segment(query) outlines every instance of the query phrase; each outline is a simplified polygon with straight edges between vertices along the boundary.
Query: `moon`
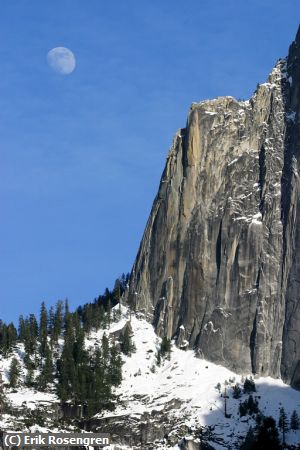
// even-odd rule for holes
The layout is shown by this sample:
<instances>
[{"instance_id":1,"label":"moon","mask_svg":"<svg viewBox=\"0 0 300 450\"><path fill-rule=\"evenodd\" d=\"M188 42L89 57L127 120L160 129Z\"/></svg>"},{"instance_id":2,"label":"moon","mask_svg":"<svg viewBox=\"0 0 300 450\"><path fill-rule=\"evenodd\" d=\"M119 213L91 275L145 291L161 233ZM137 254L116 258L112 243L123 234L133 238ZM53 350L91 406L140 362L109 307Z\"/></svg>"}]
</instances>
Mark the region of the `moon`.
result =
<instances>
[{"instance_id":1,"label":"moon","mask_svg":"<svg viewBox=\"0 0 300 450\"><path fill-rule=\"evenodd\" d=\"M72 73L75 69L76 65L76 60L74 55L72 51L67 48L63 47L55 47L48 52L47 57L47 62L51 69L60 74L64 75L68 75Z\"/></svg>"}]
</instances>

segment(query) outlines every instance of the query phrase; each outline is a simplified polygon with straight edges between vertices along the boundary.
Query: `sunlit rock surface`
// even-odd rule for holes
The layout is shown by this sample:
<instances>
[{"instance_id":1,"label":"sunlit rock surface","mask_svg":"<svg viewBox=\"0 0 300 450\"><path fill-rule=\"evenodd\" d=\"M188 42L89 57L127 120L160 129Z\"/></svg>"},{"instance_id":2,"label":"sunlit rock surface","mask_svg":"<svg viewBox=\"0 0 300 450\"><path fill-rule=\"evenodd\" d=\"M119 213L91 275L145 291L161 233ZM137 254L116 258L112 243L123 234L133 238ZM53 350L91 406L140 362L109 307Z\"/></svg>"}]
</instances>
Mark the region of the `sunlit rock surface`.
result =
<instances>
[{"instance_id":1,"label":"sunlit rock surface","mask_svg":"<svg viewBox=\"0 0 300 450\"><path fill-rule=\"evenodd\" d=\"M186 127L176 133L166 164L130 279L128 299L139 310L144 310L160 335L179 338L181 344L197 348L200 355L238 372L249 371L266 376L280 377L300 388L300 233L299 180L300 137L299 118L300 96L300 31L291 46L288 57L277 62L266 83L259 85L250 101L239 101L229 96L192 104Z\"/></svg>"}]
</instances>

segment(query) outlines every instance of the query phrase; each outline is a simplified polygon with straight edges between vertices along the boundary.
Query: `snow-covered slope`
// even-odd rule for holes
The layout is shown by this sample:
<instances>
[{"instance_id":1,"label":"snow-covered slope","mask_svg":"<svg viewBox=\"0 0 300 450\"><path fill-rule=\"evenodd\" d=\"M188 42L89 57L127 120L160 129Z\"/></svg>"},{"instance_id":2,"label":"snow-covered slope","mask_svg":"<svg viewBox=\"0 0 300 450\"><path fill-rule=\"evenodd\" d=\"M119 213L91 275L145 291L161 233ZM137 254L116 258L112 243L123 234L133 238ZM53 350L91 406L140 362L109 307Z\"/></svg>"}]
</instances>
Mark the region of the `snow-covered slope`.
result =
<instances>
[{"instance_id":1,"label":"snow-covered slope","mask_svg":"<svg viewBox=\"0 0 300 450\"><path fill-rule=\"evenodd\" d=\"M240 401L249 397L245 393L240 400L232 399L232 386L237 383L243 384L244 377L251 374L238 375L221 366L209 362L196 356L192 350L180 350L173 344L170 360L165 359L159 368L156 363L156 354L160 342L151 325L141 316L131 318L131 324L136 352L130 357L124 357L123 375L124 379L119 389L119 393L124 403L120 404L112 415L129 415L138 418L146 412L165 410L166 406L176 402L176 407L170 409L166 414L177 418L179 425L184 420L185 424L192 429L197 430L202 426L214 428L214 435L224 441L224 445L210 442L216 448L228 449L228 442L239 441L238 436L245 436L250 424L255 425L255 421L248 416L240 418L238 410ZM280 380L268 377L255 379L257 392L253 395L258 398L260 411L265 415L272 415L277 421L280 407L284 407L289 417L294 408L300 412L300 393L285 384ZM289 432L287 436L287 443L300 443L300 432ZM227 402L227 412L232 415L230 419L224 417L224 399L222 395L226 386L228 397ZM112 413L105 413L100 417L109 417ZM221 386L221 394L216 387L219 382ZM123 317L129 315L123 307Z\"/></svg>"},{"instance_id":2,"label":"snow-covered slope","mask_svg":"<svg viewBox=\"0 0 300 450\"><path fill-rule=\"evenodd\" d=\"M153 448L178 448L177 443L183 436L195 440L201 431L213 448L218 449L237 448L241 438L245 436L250 425L255 425L254 417L248 415L241 418L239 414L239 403L249 397L245 394L238 400L232 397L232 386L238 383L242 386L245 377L251 374L238 375L221 366L216 365L198 357L192 350L180 350L173 343L170 358L163 358L159 367L157 363L157 354L161 340L155 333L151 324L145 320L141 314L131 315L128 309L122 305L121 317L110 325L109 329L91 332L86 338L86 346L92 354L96 346L101 346L102 333L106 333L110 340L117 342L119 332L130 322L133 340L136 350L131 356L123 356L123 382L116 392L119 398L114 412L103 412L96 415L93 420L106 421L117 419L125 425L128 420L133 420L137 423L144 422L146 416L148 421L162 420L167 435L164 444L159 436ZM294 409L300 412L300 393L278 380L270 378L255 378L257 392L252 395L258 399L260 411L265 415L272 415L277 421L280 406L284 407L289 417ZM41 393L29 388L6 389L6 395L14 407L25 407L31 409L58 403L53 386L53 392ZM13 355L6 359L2 357L0 361L0 371L3 381L7 382L7 371L13 356L18 357L22 368L23 378L26 374L23 363L23 346L18 346ZM15 425L14 418L8 414L2 414L0 426L7 429ZM300 432L288 432L287 443L300 443ZM231 417L224 417L224 397L225 387L227 394L227 412ZM31 426L31 431L36 430L38 426ZM22 418L18 418L18 427ZM123 446L117 448L132 448Z\"/></svg>"}]
</instances>

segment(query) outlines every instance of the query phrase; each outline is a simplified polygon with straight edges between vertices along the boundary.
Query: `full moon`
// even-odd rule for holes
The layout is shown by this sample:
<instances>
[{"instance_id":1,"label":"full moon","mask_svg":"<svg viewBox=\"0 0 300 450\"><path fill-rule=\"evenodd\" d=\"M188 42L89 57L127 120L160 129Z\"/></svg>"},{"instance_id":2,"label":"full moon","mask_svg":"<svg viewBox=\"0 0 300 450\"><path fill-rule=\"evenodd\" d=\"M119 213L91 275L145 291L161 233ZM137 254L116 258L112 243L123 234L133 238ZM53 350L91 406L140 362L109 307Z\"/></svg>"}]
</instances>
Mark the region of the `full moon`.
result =
<instances>
[{"instance_id":1,"label":"full moon","mask_svg":"<svg viewBox=\"0 0 300 450\"><path fill-rule=\"evenodd\" d=\"M76 66L76 60L74 55L72 51L67 48L63 47L56 47L49 51L47 55L47 61L49 66L56 72L65 75L71 74L74 70Z\"/></svg>"}]
</instances>

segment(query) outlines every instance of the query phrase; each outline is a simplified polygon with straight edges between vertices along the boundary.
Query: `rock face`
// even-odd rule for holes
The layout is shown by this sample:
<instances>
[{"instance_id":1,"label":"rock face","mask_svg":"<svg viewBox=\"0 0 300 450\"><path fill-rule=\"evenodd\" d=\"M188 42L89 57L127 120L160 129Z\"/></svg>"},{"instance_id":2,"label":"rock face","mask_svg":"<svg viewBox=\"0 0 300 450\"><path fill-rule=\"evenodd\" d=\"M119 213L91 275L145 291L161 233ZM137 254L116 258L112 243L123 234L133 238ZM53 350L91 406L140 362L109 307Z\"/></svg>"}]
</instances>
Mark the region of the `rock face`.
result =
<instances>
[{"instance_id":1,"label":"rock face","mask_svg":"<svg viewBox=\"0 0 300 450\"><path fill-rule=\"evenodd\" d=\"M239 372L246 371L276 377L280 376L286 381L300 388L300 198L299 194L300 126L300 28L295 41L291 46L288 57L277 62L266 83L259 85L250 101L239 101L229 96L193 104L189 113L186 127L177 132L170 150L160 184L132 272L128 292L128 301L140 310L144 310L160 335L177 338L198 350L199 355Z\"/></svg>"}]
</instances>

